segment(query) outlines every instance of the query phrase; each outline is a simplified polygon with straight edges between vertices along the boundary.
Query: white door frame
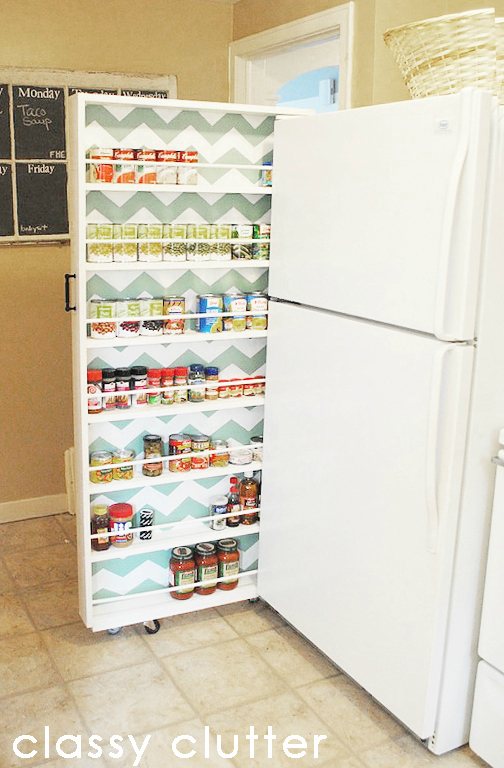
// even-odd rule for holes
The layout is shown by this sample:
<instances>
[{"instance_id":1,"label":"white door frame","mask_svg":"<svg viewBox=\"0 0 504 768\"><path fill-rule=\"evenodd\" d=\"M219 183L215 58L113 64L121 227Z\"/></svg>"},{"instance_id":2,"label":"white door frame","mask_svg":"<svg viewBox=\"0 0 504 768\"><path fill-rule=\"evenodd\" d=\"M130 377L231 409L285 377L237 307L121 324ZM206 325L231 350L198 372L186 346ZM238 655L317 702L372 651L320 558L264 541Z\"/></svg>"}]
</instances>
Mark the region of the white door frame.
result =
<instances>
[{"instance_id":1,"label":"white door frame","mask_svg":"<svg viewBox=\"0 0 504 768\"><path fill-rule=\"evenodd\" d=\"M287 49L299 43L314 41L339 33L340 43L339 109L351 108L351 89L352 67L354 2L352 1L331 9L302 18L238 40L230 44L229 59L230 101L244 104L249 103L249 91L248 80L251 60Z\"/></svg>"}]
</instances>

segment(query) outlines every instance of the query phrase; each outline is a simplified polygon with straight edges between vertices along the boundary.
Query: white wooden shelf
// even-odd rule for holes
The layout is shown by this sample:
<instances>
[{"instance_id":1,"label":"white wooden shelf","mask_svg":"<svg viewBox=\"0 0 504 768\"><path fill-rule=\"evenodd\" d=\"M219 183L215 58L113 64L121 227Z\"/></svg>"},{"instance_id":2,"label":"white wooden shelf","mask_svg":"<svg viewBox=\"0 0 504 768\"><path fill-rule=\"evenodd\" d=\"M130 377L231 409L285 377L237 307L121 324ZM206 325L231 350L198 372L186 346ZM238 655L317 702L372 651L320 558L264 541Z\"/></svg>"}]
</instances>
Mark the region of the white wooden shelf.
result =
<instances>
[{"instance_id":1,"label":"white wooden shelf","mask_svg":"<svg viewBox=\"0 0 504 768\"><path fill-rule=\"evenodd\" d=\"M270 261L259 259L227 259L225 260L192 261L188 260L174 262L170 261L154 262L139 261L129 262L86 262L86 270L91 272L126 271L137 271L141 270L145 271L158 270L190 270L225 269L231 267L234 269L269 268Z\"/></svg>"},{"instance_id":2,"label":"white wooden shelf","mask_svg":"<svg viewBox=\"0 0 504 768\"><path fill-rule=\"evenodd\" d=\"M166 334L155 336L116 337L104 339L98 339L87 337L86 342L87 349L152 345L160 345L162 346L174 343L182 343L228 341L232 340L265 338L267 335L267 331L251 331L236 332L230 331L225 331L218 333L209 333L194 331L186 331L182 334ZM109 321L105 318L97 318L92 321L98 323L105 323ZM155 316L149 320L157 320ZM176 320L176 314L172 317ZM111 318L112 321L118 318ZM134 320L132 317L127 319Z\"/></svg>"},{"instance_id":3,"label":"white wooden shelf","mask_svg":"<svg viewBox=\"0 0 504 768\"><path fill-rule=\"evenodd\" d=\"M206 469L197 469L184 472L169 472L167 465L167 461L183 458L183 454L165 456L161 459L166 465L161 476L149 477L141 473L135 474L132 480L113 480L109 482L99 483L87 482L87 488L89 496L104 495L118 491L126 491L140 488L179 483L189 480L204 480L209 478L230 476L249 471L256 472L262 468L262 463L258 461L240 465L230 463L225 467L210 467ZM240 446L232 446L233 449Z\"/></svg>"},{"instance_id":4,"label":"white wooden shelf","mask_svg":"<svg viewBox=\"0 0 504 768\"><path fill-rule=\"evenodd\" d=\"M124 559L134 555L142 555L152 552L168 550L178 546L189 546L202 541L208 542L213 541L218 541L225 538L234 538L259 533L259 523L248 525L241 524L236 527L227 527L221 530L214 530L207 524L194 520L187 524L181 523L174 524L171 530L153 529L151 540L142 540L135 538L129 547L116 547L111 545L108 550L102 551L91 550L91 562L95 563L119 559Z\"/></svg>"},{"instance_id":5,"label":"white wooden shelf","mask_svg":"<svg viewBox=\"0 0 504 768\"><path fill-rule=\"evenodd\" d=\"M224 590L218 589L210 595L202 595L194 594L191 598L184 600L177 600L171 597L169 593L160 590L160 594L139 594L133 595L124 600L113 601L93 606L92 613L92 629L96 631L154 620L219 606L258 597L256 571L249 575L245 571L241 576L238 586L232 590Z\"/></svg>"},{"instance_id":6,"label":"white wooden shelf","mask_svg":"<svg viewBox=\"0 0 504 768\"><path fill-rule=\"evenodd\" d=\"M161 184L117 183L111 182L93 183L87 182L85 185L85 191L118 192L136 192L140 191L153 193L162 192L167 192L179 194L187 193L204 194L214 194L218 195L229 194L254 195L271 195L273 191L273 186L254 186L254 185L232 188L224 186L212 185L207 187L199 185L167 184Z\"/></svg>"},{"instance_id":7,"label":"white wooden shelf","mask_svg":"<svg viewBox=\"0 0 504 768\"><path fill-rule=\"evenodd\" d=\"M264 406L265 399L263 395L246 396L242 395L238 397L222 398L218 400L205 400L200 403L195 402L177 403L156 406L150 405L138 407L133 406L127 409L115 409L105 410L96 414L88 414L88 424L127 421L139 418L146 418L184 414L189 414L197 412L207 412Z\"/></svg>"},{"instance_id":8,"label":"white wooden shelf","mask_svg":"<svg viewBox=\"0 0 504 768\"><path fill-rule=\"evenodd\" d=\"M264 170L273 171L273 165L258 164L254 165L244 164L210 163L201 162L191 163L180 161L138 160L126 160L110 158L101 159L97 158L86 158L85 165L128 165L134 167L137 165L155 165L163 170L174 167L205 169L250 170ZM99 183L106 184L111 182L100 182ZM140 186L151 186L143 184Z\"/></svg>"}]
</instances>

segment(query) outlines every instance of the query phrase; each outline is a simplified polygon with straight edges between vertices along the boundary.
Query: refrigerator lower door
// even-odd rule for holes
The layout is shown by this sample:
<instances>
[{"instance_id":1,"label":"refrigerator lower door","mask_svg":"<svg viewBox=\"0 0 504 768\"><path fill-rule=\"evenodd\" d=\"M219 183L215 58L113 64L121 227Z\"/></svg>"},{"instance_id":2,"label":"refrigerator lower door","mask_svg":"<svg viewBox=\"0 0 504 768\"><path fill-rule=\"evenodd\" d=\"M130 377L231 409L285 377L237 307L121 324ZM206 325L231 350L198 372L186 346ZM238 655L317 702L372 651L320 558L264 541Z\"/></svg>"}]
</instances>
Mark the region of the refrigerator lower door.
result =
<instances>
[{"instance_id":1,"label":"refrigerator lower door","mask_svg":"<svg viewBox=\"0 0 504 768\"><path fill-rule=\"evenodd\" d=\"M466 340L475 337L475 318L492 118L492 96L476 89L468 89L457 94L279 121L275 130L274 189L272 208L270 294L288 300L433 334L443 340Z\"/></svg>"},{"instance_id":2,"label":"refrigerator lower door","mask_svg":"<svg viewBox=\"0 0 504 768\"><path fill-rule=\"evenodd\" d=\"M480 661L478 666L470 737L470 748L493 768L504 768L504 674L491 666L484 661Z\"/></svg>"},{"instance_id":3,"label":"refrigerator lower door","mask_svg":"<svg viewBox=\"0 0 504 768\"><path fill-rule=\"evenodd\" d=\"M470 345L447 344L423 335L396 330L306 308L270 302L259 577L259 593L267 602L418 736L425 739L433 733L442 666L469 403L473 350Z\"/></svg>"},{"instance_id":4,"label":"refrigerator lower door","mask_svg":"<svg viewBox=\"0 0 504 768\"><path fill-rule=\"evenodd\" d=\"M503 554L504 548L504 466L497 466L496 473L490 539L487 564L481 625L478 652L482 658L494 667L504 673L504 562Z\"/></svg>"}]
</instances>

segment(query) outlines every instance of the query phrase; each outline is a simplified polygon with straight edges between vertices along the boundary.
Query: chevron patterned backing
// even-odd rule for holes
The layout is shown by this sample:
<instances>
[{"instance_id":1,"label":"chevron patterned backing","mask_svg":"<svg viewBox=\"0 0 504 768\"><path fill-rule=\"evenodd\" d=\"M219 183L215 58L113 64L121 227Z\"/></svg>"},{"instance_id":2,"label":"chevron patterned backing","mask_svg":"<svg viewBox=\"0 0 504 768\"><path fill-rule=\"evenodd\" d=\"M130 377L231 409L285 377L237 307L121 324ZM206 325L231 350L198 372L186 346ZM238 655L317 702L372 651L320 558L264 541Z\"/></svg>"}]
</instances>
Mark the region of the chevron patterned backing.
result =
<instances>
[{"instance_id":1,"label":"chevron patterned backing","mask_svg":"<svg viewBox=\"0 0 504 768\"><path fill-rule=\"evenodd\" d=\"M87 105L85 147L110 147L197 150L200 163L259 165L272 160L274 116L225 114L208 110L198 112L164 108ZM86 198L87 222L253 223L270 221L271 195L261 194L259 169L198 168L200 190L160 191L153 187L146 191L105 189L88 191ZM196 311L197 294L267 291L268 270L260 265L245 272L228 266L221 269L191 272L188 263L182 263L179 270L149 271L147 264L137 273L122 271L90 273L87 284L87 298L115 299L177 295L186 297L186 312ZM221 378L265 375L266 339L234 340L216 338L196 344L184 343L171 344L165 335L154 345L113 347L87 350L87 361L90 368L145 366L158 368L199 363L218 366ZM142 456L144 434L161 434L166 442L170 434L179 432L200 433L244 443L263 432L264 409L246 407L245 402L242 409L151 417L146 407L145 418L89 425L89 450L130 448ZM110 504L121 501L131 503L136 511L147 505L155 511L155 523L196 520L207 515L211 496L229 493L229 477L203 478L170 484L110 492L98 485L90 504ZM93 599L145 592L167 586L170 549L93 563L92 580ZM258 557L258 535L239 536L241 570L256 569ZM212 184L237 189L257 187L257 193L211 193ZM170 598L167 594L167 615Z\"/></svg>"}]
</instances>

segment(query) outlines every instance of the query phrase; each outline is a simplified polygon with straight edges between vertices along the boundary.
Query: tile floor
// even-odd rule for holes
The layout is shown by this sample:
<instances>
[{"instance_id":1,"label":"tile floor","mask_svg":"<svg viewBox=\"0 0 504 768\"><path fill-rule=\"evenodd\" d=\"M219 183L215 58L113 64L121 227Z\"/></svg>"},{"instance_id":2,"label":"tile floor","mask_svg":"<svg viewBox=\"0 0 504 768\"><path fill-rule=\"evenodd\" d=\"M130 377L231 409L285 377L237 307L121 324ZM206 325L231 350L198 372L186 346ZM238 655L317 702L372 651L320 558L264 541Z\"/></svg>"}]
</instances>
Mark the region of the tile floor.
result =
<instances>
[{"instance_id":1,"label":"tile floor","mask_svg":"<svg viewBox=\"0 0 504 768\"><path fill-rule=\"evenodd\" d=\"M282 752L283 739L296 734L307 740L307 752L293 765L326 768L470 768L486 765L466 747L439 758L432 755L369 697L292 630L264 604L247 602L163 620L159 634L147 635L142 625L124 628L118 636L86 631L77 613L75 525L69 514L0 525L0 768L26 766L102 768L134 766L136 756L134 744L140 749L147 734L151 737L138 764L144 768L170 768L178 765L196 768L290 767L293 760ZM67 734L82 737L82 759L70 762L56 753L57 738ZM32 759L16 757L11 746L16 737L27 733L37 739L36 746L26 741L19 747L26 752L39 750ZM196 749L196 755L183 761L172 752L172 740L181 735L191 735L196 743L178 742L181 753ZM249 742L245 738L252 724L258 737L253 760L249 754ZM234 758L219 757L216 748L218 736L223 753L233 752L235 733L238 737L238 752ZM103 756L98 755L88 737L102 735ZM112 735L123 735L123 755L109 742ZM210 757L204 755L204 726L210 729ZM266 735L270 724L277 741L270 741L272 757L268 759ZM328 736L320 742L318 759L313 756L314 734ZM68 740L60 746L69 755L76 749L76 743ZM45 756L44 727L49 726L49 755Z\"/></svg>"}]
</instances>

